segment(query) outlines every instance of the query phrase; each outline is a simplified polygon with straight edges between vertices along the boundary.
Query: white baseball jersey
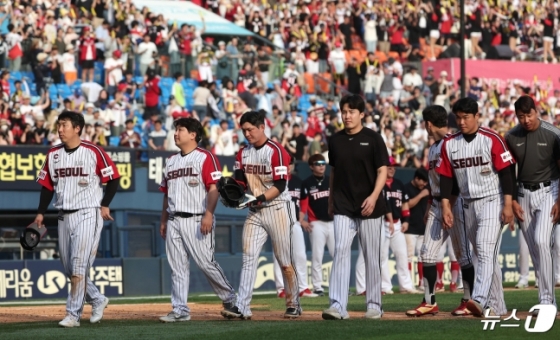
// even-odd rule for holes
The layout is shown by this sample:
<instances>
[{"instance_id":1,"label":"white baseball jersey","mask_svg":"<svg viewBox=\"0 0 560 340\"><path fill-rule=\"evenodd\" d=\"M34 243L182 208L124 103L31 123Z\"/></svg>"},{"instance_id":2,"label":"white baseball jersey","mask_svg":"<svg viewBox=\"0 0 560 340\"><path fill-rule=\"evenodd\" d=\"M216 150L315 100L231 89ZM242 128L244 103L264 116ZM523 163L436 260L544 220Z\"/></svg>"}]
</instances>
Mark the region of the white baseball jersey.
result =
<instances>
[{"instance_id":1,"label":"white baseball jersey","mask_svg":"<svg viewBox=\"0 0 560 340\"><path fill-rule=\"evenodd\" d=\"M183 212L195 214L201 214L206 211L207 199L207 193L210 186L216 183L222 175L220 166L216 157L210 152L201 148L197 148L184 156L179 152L169 157L166 162L163 179L160 186L160 190L168 195L168 211L171 215L176 212Z\"/></svg>"},{"instance_id":2,"label":"white baseball jersey","mask_svg":"<svg viewBox=\"0 0 560 340\"><path fill-rule=\"evenodd\" d=\"M429 185L430 193L432 197L437 197L441 195L440 184L440 174L437 173L436 168L437 165L441 156L441 148L443 144L443 140L451 135L446 135L445 138L436 142L430 146L429 150L428 159L429 168L428 173Z\"/></svg>"},{"instance_id":3,"label":"white baseball jersey","mask_svg":"<svg viewBox=\"0 0 560 340\"><path fill-rule=\"evenodd\" d=\"M274 185L274 181L283 179L288 181L289 173L290 156L286 150L278 143L268 140L264 145L258 148L250 145L241 149L237 155L234 170L241 169L243 170L247 179L248 192L254 196L257 197L263 194ZM287 184L286 189L275 199L263 203L264 206L269 205L273 205L278 203L292 201L289 192Z\"/></svg>"},{"instance_id":4,"label":"white baseball jersey","mask_svg":"<svg viewBox=\"0 0 560 340\"><path fill-rule=\"evenodd\" d=\"M65 210L73 210L89 208L100 208L103 192L101 184L120 177L115 165L105 151L98 146L86 141L81 141L80 145L75 149L68 151L64 148L64 144L60 144L50 149L38 177L37 182L48 189L56 192L55 208Z\"/></svg>"},{"instance_id":5,"label":"white baseball jersey","mask_svg":"<svg viewBox=\"0 0 560 340\"><path fill-rule=\"evenodd\" d=\"M441 156L436 166L436 171L440 174L447 177L456 177L458 185L460 189L461 196L466 199L476 199L503 193L502 192L498 176L498 172L515 162L509 151L503 138L492 130L480 127L474 138L471 142L467 142L462 133L455 134L445 139L441 148Z\"/></svg>"}]
</instances>

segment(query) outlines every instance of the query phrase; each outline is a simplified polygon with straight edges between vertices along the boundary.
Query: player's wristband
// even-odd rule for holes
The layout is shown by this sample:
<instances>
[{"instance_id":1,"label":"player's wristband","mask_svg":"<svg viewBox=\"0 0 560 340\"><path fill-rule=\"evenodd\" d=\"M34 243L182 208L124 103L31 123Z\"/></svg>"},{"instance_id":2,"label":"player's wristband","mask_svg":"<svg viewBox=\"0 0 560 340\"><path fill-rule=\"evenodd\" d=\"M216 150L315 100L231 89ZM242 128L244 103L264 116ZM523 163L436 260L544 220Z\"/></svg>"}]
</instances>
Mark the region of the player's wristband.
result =
<instances>
[{"instance_id":1,"label":"player's wristband","mask_svg":"<svg viewBox=\"0 0 560 340\"><path fill-rule=\"evenodd\" d=\"M401 222L403 223L407 223L409 222L410 214L410 210L403 210L401 214Z\"/></svg>"},{"instance_id":2,"label":"player's wristband","mask_svg":"<svg viewBox=\"0 0 560 340\"><path fill-rule=\"evenodd\" d=\"M256 201L259 203L265 202L266 200L266 198L264 194L261 195L257 197L256 196Z\"/></svg>"}]
</instances>

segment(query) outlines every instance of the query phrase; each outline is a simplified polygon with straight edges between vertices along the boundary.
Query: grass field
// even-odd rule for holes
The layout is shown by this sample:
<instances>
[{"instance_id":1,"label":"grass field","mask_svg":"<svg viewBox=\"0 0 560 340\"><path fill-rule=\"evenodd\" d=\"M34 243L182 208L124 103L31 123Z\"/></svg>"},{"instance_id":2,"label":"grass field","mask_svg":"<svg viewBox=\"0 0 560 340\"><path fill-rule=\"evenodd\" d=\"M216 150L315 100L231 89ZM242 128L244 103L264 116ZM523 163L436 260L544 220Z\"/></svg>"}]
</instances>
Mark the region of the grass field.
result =
<instances>
[{"instance_id":1,"label":"grass field","mask_svg":"<svg viewBox=\"0 0 560 340\"><path fill-rule=\"evenodd\" d=\"M87 320L82 320L80 329L58 329L56 322L38 322L0 323L0 339L99 339L203 339L221 339L225 340L242 339L290 340L295 339L422 339L464 339L475 340L479 338L506 339L560 339L560 324L559 319L548 333L527 333L524 328L524 317L519 322L520 328L500 328L499 323L493 331L483 331L481 320L472 317L462 318L443 318L435 317L370 320L355 317L344 321L241 321L236 320L204 321L194 321L172 324L162 324L155 320L118 320L104 319L101 324L92 325ZM507 290L505 294L508 310L517 309L519 313L528 311L537 301L537 289L521 290ZM421 300L421 295L407 295L396 294L384 296L384 311L403 313L417 304ZM284 311L284 301L271 295L262 295L253 297L253 312L262 311ZM447 315L457 304L461 294L444 294L438 294L438 304L440 308L440 315ZM328 307L328 297L301 299L304 312L320 311ZM348 311L365 312L364 297L350 296ZM216 297L194 296L189 300L196 305L221 303ZM169 303L169 299L157 299L125 301L121 300L112 302L110 306L122 303L136 303L140 304ZM42 307L36 307L39 314ZM0 307L0 313L5 307Z\"/></svg>"}]
</instances>

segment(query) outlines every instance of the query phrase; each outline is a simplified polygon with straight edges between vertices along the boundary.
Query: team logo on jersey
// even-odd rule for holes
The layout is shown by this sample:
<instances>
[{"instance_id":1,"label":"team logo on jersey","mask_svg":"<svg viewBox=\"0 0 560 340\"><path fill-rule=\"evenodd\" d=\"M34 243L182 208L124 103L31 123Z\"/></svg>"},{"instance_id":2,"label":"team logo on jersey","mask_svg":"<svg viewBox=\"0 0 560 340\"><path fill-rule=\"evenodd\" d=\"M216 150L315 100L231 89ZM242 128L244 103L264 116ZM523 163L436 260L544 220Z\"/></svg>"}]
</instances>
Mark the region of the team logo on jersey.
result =
<instances>
[{"instance_id":1,"label":"team logo on jersey","mask_svg":"<svg viewBox=\"0 0 560 340\"><path fill-rule=\"evenodd\" d=\"M242 169L241 168L241 166L239 161L235 161L234 166L234 170Z\"/></svg>"},{"instance_id":2,"label":"team logo on jersey","mask_svg":"<svg viewBox=\"0 0 560 340\"><path fill-rule=\"evenodd\" d=\"M313 193L311 193L311 195L315 201L316 200L321 198L325 198L329 197L329 195L330 191L328 190L324 190L326 191L320 191Z\"/></svg>"},{"instance_id":3,"label":"team logo on jersey","mask_svg":"<svg viewBox=\"0 0 560 340\"><path fill-rule=\"evenodd\" d=\"M215 171L217 172L212 172L211 175L212 180L217 181L215 180L219 180L222 176L222 173L219 171Z\"/></svg>"},{"instance_id":4,"label":"team logo on jersey","mask_svg":"<svg viewBox=\"0 0 560 340\"><path fill-rule=\"evenodd\" d=\"M78 186L83 187L87 187L89 183L85 178L83 178L79 180L78 185Z\"/></svg>"},{"instance_id":5,"label":"team logo on jersey","mask_svg":"<svg viewBox=\"0 0 560 340\"><path fill-rule=\"evenodd\" d=\"M268 172L268 167L265 165L256 165L248 164L244 166L245 173L247 174L260 175L269 175L273 172L269 171Z\"/></svg>"},{"instance_id":6,"label":"team logo on jersey","mask_svg":"<svg viewBox=\"0 0 560 340\"><path fill-rule=\"evenodd\" d=\"M101 173L103 177L108 177L114 175L114 171L112 167L110 166L101 170Z\"/></svg>"},{"instance_id":7,"label":"team logo on jersey","mask_svg":"<svg viewBox=\"0 0 560 340\"><path fill-rule=\"evenodd\" d=\"M58 154L54 154L53 159L54 157L54 163L58 163L59 161L59 156Z\"/></svg>"},{"instance_id":8,"label":"team logo on jersey","mask_svg":"<svg viewBox=\"0 0 560 340\"><path fill-rule=\"evenodd\" d=\"M481 170L480 174L484 176L486 176L490 175L492 171L491 170L489 167L485 167Z\"/></svg>"},{"instance_id":9,"label":"team logo on jersey","mask_svg":"<svg viewBox=\"0 0 560 340\"><path fill-rule=\"evenodd\" d=\"M40 180L44 180L46 178L47 172L43 170L42 169L39 173L38 179L39 178Z\"/></svg>"},{"instance_id":10,"label":"team logo on jersey","mask_svg":"<svg viewBox=\"0 0 560 340\"><path fill-rule=\"evenodd\" d=\"M53 178L74 177L85 177L90 175L86 173L84 173L84 169L81 167L70 167L66 168L61 168L55 169Z\"/></svg>"},{"instance_id":11,"label":"team logo on jersey","mask_svg":"<svg viewBox=\"0 0 560 340\"><path fill-rule=\"evenodd\" d=\"M186 167L188 168L183 168L172 171L168 173L167 179L170 180L182 177L197 177L199 174L195 172L195 170L191 167Z\"/></svg>"},{"instance_id":12,"label":"team logo on jersey","mask_svg":"<svg viewBox=\"0 0 560 340\"><path fill-rule=\"evenodd\" d=\"M433 160L429 161L429 170L432 170L439 166L441 162L441 157L440 159L441 154L439 153L438 153Z\"/></svg>"},{"instance_id":13,"label":"team logo on jersey","mask_svg":"<svg viewBox=\"0 0 560 340\"><path fill-rule=\"evenodd\" d=\"M454 169L463 168L468 168L476 166L483 166L489 164L489 161L485 163L482 156L478 156L476 157L470 157L452 160Z\"/></svg>"},{"instance_id":14,"label":"team logo on jersey","mask_svg":"<svg viewBox=\"0 0 560 340\"><path fill-rule=\"evenodd\" d=\"M512 161L512 157L509 151L507 151L505 152L500 155L503 161L503 162L507 162Z\"/></svg>"},{"instance_id":15,"label":"team logo on jersey","mask_svg":"<svg viewBox=\"0 0 560 340\"><path fill-rule=\"evenodd\" d=\"M287 175L288 173L288 168L285 166L279 166L274 168L274 172L276 176Z\"/></svg>"},{"instance_id":16,"label":"team logo on jersey","mask_svg":"<svg viewBox=\"0 0 560 340\"><path fill-rule=\"evenodd\" d=\"M193 178L188 181L188 186L191 187L197 187L200 183L197 178Z\"/></svg>"}]
</instances>

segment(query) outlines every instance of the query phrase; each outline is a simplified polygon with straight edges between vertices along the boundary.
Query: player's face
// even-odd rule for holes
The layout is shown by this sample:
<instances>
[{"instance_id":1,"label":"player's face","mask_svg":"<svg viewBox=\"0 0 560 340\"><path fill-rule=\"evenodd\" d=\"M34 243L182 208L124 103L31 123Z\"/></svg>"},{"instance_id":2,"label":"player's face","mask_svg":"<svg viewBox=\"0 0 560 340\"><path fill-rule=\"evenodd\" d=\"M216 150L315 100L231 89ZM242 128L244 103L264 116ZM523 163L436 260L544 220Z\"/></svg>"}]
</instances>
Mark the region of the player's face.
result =
<instances>
[{"instance_id":1,"label":"player's face","mask_svg":"<svg viewBox=\"0 0 560 340\"><path fill-rule=\"evenodd\" d=\"M64 143L66 143L71 140L77 138L79 138L79 134L80 128L78 127L74 127L72 126L72 122L69 120L63 119L65 120L59 120L58 123L58 132L60 140Z\"/></svg>"},{"instance_id":2,"label":"player's face","mask_svg":"<svg viewBox=\"0 0 560 340\"><path fill-rule=\"evenodd\" d=\"M466 134L471 134L475 133L478 129L479 125L479 113L475 114L460 112L456 112L456 121L461 133Z\"/></svg>"},{"instance_id":3,"label":"player's face","mask_svg":"<svg viewBox=\"0 0 560 340\"><path fill-rule=\"evenodd\" d=\"M428 136L433 137L433 133L432 129L433 127L432 123L428 121L425 125L425 129L428 134Z\"/></svg>"},{"instance_id":4,"label":"player's face","mask_svg":"<svg viewBox=\"0 0 560 340\"><path fill-rule=\"evenodd\" d=\"M528 131L533 131L537 129L539 125L539 118L537 112L533 109L531 109L529 113L517 112L516 113L517 119L518 117L519 122L524 129Z\"/></svg>"},{"instance_id":5,"label":"player's face","mask_svg":"<svg viewBox=\"0 0 560 340\"><path fill-rule=\"evenodd\" d=\"M196 133L194 132L189 132L188 129L182 126L178 126L174 134L174 138L176 146L180 147L183 145L185 145L190 142L195 141L196 137Z\"/></svg>"},{"instance_id":6,"label":"player's face","mask_svg":"<svg viewBox=\"0 0 560 340\"><path fill-rule=\"evenodd\" d=\"M393 178L395 174L396 170L397 169L393 166L389 166L388 168L387 166L387 177L389 178Z\"/></svg>"},{"instance_id":7,"label":"player's face","mask_svg":"<svg viewBox=\"0 0 560 340\"><path fill-rule=\"evenodd\" d=\"M415 179L415 183L416 187L420 190L422 190L426 187L428 182L422 179L416 178Z\"/></svg>"},{"instance_id":8,"label":"player's face","mask_svg":"<svg viewBox=\"0 0 560 340\"><path fill-rule=\"evenodd\" d=\"M319 161L317 161L313 163L310 167L313 173L313 175L318 176L323 176L326 170L326 162L323 160Z\"/></svg>"},{"instance_id":9,"label":"player's face","mask_svg":"<svg viewBox=\"0 0 560 340\"><path fill-rule=\"evenodd\" d=\"M351 109L348 104L344 104L344 105L341 112L342 116L343 123L346 130L351 130L355 129L360 126L361 126L363 117L364 117L364 113L356 109Z\"/></svg>"},{"instance_id":10,"label":"player's face","mask_svg":"<svg viewBox=\"0 0 560 340\"><path fill-rule=\"evenodd\" d=\"M263 139L264 133L264 125L261 125L258 127L247 122L242 125L243 134L249 143L254 145L255 143L259 144Z\"/></svg>"}]
</instances>

